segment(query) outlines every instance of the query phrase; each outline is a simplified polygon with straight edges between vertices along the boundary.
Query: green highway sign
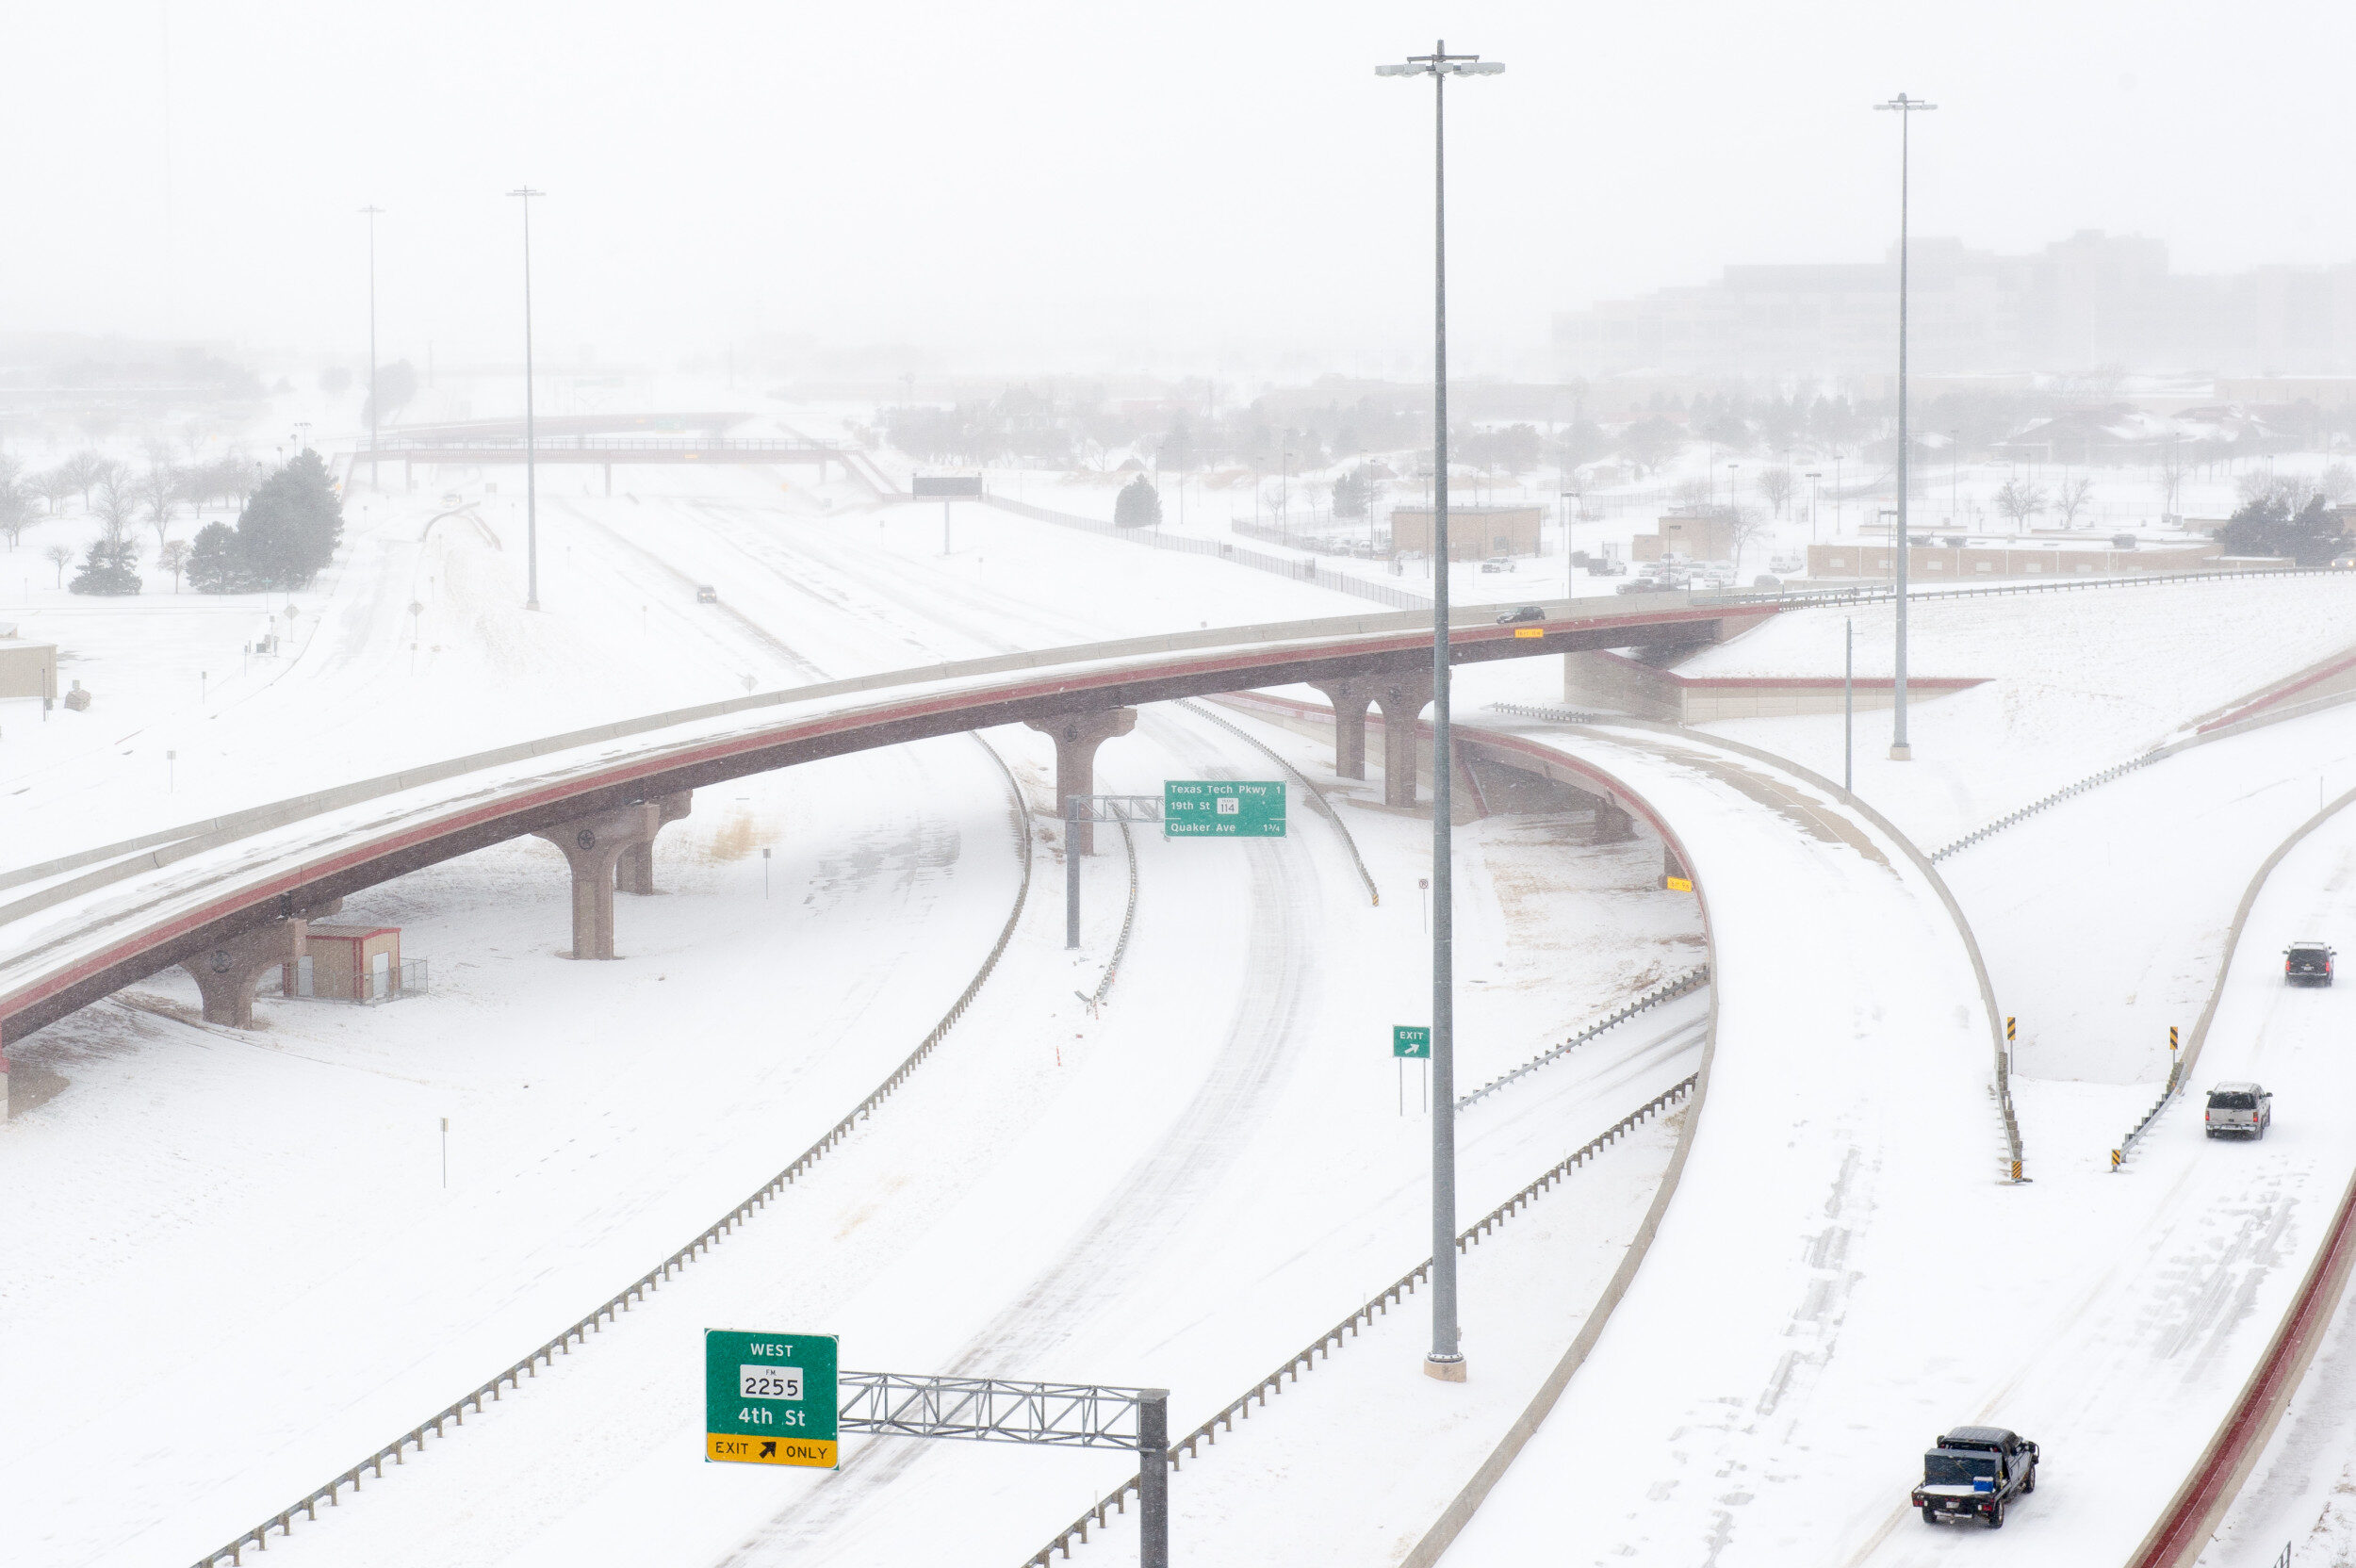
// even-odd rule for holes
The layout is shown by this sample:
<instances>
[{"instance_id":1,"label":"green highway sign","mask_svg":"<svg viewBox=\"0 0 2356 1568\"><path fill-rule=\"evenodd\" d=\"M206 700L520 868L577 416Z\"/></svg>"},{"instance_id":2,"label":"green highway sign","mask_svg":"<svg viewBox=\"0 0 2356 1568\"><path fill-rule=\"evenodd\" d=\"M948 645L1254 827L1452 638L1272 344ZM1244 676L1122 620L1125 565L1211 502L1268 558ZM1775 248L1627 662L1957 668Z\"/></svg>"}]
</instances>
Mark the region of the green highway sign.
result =
<instances>
[{"instance_id":1,"label":"green highway sign","mask_svg":"<svg viewBox=\"0 0 2356 1568\"><path fill-rule=\"evenodd\" d=\"M1429 1026L1394 1026L1392 1038L1393 1055L1397 1058L1429 1059L1432 1053L1431 1031Z\"/></svg>"},{"instance_id":2,"label":"green highway sign","mask_svg":"<svg viewBox=\"0 0 2356 1568\"><path fill-rule=\"evenodd\" d=\"M1285 786L1282 781L1166 780L1163 823L1166 837L1204 836L1275 838L1285 837Z\"/></svg>"},{"instance_id":3,"label":"green highway sign","mask_svg":"<svg viewBox=\"0 0 2356 1568\"><path fill-rule=\"evenodd\" d=\"M706 1330L707 1461L833 1468L838 1466L838 1341L836 1336Z\"/></svg>"}]
</instances>

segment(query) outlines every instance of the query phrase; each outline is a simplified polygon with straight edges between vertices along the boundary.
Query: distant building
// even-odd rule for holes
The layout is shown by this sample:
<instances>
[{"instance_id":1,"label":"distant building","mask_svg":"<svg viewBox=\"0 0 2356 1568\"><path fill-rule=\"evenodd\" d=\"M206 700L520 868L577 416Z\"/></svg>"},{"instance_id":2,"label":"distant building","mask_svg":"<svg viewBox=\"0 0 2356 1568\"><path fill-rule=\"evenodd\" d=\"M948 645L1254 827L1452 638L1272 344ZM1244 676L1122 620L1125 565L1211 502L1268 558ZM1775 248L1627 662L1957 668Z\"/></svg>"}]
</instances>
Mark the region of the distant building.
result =
<instances>
[{"instance_id":1,"label":"distant building","mask_svg":"<svg viewBox=\"0 0 2356 1568\"><path fill-rule=\"evenodd\" d=\"M2221 555L2222 547L2214 541L2185 541L2131 548L2106 547L2090 540L2083 544L2025 540L1972 542L1967 539L1963 546L1914 545L1907 553L1907 571L1914 587L1987 579L2177 573L2209 569L2206 564ZM1849 539L1810 545L1807 553L1808 574L1813 579L1890 580L1895 573L1893 542L1884 539Z\"/></svg>"},{"instance_id":2,"label":"distant building","mask_svg":"<svg viewBox=\"0 0 2356 1568\"><path fill-rule=\"evenodd\" d=\"M1720 561L1733 558L1736 547L1732 510L1725 506L1678 506L1659 518L1655 533L1631 535L1630 559L1639 563L1657 562L1673 557L1690 561Z\"/></svg>"},{"instance_id":3,"label":"distant building","mask_svg":"<svg viewBox=\"0 0 2356 1568\"><path fill-rule=\"evenodd\" d=\"M1537 507L1461 507L1449 506L1449 554L1452 561L1480 560L1494 556L1538 555L1542 510ZM1432 553L1434 511L1427 506L1396 507L1390 514L1391 548L1396 553Z\"/></svg>"},{"instance_id":4,"label":"distant building","mask_svg":"<svg viewBox=\"0 0 2356 1568\"><path fill-rule=\"evenodd\" d=\"M2303 374L2356 369L2356 263L2307 269L2277 267L2221 276L2175 275L2160 240L2084 231L2029 256L1974 251L1954 238L1917 238L1910 249L1910 368L1927 376L2020 371L2082 371L2102 367ZM1888 375L1894 371L1898 262L1894 247L1879 263L1730 267L1712 284L1670 289L1556 316L1554 332L1557 365L1565 376L1600 376L1647 370L1674 375Z\"/></svg>"}]
</instances>

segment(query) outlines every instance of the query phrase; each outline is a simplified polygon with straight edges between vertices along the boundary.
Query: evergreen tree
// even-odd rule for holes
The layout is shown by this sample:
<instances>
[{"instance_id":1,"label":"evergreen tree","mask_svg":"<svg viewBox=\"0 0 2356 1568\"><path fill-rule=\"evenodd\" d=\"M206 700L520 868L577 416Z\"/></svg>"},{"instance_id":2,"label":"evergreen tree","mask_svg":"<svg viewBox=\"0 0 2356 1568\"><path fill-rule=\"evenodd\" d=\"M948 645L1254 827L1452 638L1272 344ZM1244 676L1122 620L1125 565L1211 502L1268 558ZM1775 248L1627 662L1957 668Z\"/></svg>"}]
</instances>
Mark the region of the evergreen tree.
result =
<instances>
[{"instance_id":1,"label":"evergreen tree","mask_svg":"<svg viewBox=\"0 0 2356 1568\"><path fill-rule=\"evenodd\" d=\"M2304 507L2294 514L2290 498L2279 492L2251 499L2234 514L2218 534L2229 555L2287 556L2303 567L2325 566L2348 546L2340 519L2320 495L2310 496Z\"/></svg>"},{"instance_id":2,"label":"evergreen tree","mask_svg":"<svg viewBox=\"0 0 2356 1568\"><path fill-rule=\"evenodd\" d=\"M306 586L332 559L343 528L339 502L322 459L315 452L305 450L270 476L254 492L246 504L237 528L237 559L249 586L284 590Z\"/></svg>"},{"instance_id":3,"label":"evergreen tree","mask_svg":"<svg viewBox=\"0 0 2356 1568\"><path fill-rule=\"evenodd\" d=\"M143 584L136 569L139 547L125 536L114 532L92 542L77 576L69 586L69 591L77 595L129 596L140 594Z\"/></svg>"},{"instance_id":4,"label":"evergreen tree","mask_svg":"<svg viewBox=\"0 0 2356 1568\"><path fill-rule=\"evenodd\" d=\"M206 524L197 534L186 567L188 585L200 593L218 594L240 592L248 586L240 556L237 532L228 525L218 521Z\"/></svg>"},{"instance_id":5,"label":"evergreen tree","mask_svg":"<svg viewBox=\"0 0 2356 1568\"><path fill-rule=\"evenodd\" d=\"M1117 496L1114 522L1116 527L1127 529L1158 527L1161 520L1161 506L1157 492L1143 473L1138 473Z\"/></svg>"}]
</instances>

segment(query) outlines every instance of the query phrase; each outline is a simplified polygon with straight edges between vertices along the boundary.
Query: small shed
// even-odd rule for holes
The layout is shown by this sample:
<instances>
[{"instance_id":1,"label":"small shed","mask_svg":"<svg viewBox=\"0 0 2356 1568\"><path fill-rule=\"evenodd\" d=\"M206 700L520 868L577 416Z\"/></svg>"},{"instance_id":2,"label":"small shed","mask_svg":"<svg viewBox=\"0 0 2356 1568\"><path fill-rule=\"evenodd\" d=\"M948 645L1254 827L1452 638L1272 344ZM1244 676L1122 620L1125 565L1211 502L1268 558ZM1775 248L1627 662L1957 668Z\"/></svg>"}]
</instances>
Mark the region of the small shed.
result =
<instances>
[{"instance_id":1,"label":"small shed","mask_svg":"<svg viewBox=\"0 0 2356 1568\"><path fill-rule=\"evenodd\" d=\"M290 975L286 994L357 1002L390 1000L401 984L401 932L400 927L310 923L305 934L306 957L299 961L308 972L308 986L302 986L300 976Z\"/></svg>"},{"instance_id":2,"label":"small shed","mask_svg":"<svg viewBox=\"0 0 2356 1568\"><path fill-rule=\"evenodd\" d=\"M16 638L13 626L0 626L0 700L22 698L55 699L57 694L57 645Z\"/></svg>"}]
</instances>

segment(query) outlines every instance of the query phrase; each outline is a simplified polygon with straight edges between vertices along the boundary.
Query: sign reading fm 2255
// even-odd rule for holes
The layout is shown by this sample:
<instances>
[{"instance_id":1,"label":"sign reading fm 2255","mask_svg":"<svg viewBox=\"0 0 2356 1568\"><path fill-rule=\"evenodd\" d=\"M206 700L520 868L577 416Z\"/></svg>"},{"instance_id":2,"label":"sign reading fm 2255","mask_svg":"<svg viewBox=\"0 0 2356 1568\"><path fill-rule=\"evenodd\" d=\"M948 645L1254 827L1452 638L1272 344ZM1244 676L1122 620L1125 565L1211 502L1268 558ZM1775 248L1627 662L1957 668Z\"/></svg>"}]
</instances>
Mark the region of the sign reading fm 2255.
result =
<instances>
[{"instance_id":1,"label":"sign reading fm 2255","mask_svg":"<svg viewBox=\"0 0 2356 1568\"><path fill-rule=\"evenodd\" d=\"M838 1342L835 1336L706 1330L707 1461L835 1468L838 1462Z\"/></svg>"},{"instance_id":2,"label":"sign reading fm 2255","mask_svg":"<svg viewBox=\"0 0 2356 1568\"><path fill-rule=\"evenodd\" d=\"M1285 785L1281 781L1170 780L1165 782L1164 817L1165 836L1285 837Z\"/></svg>"}]
</instances>

